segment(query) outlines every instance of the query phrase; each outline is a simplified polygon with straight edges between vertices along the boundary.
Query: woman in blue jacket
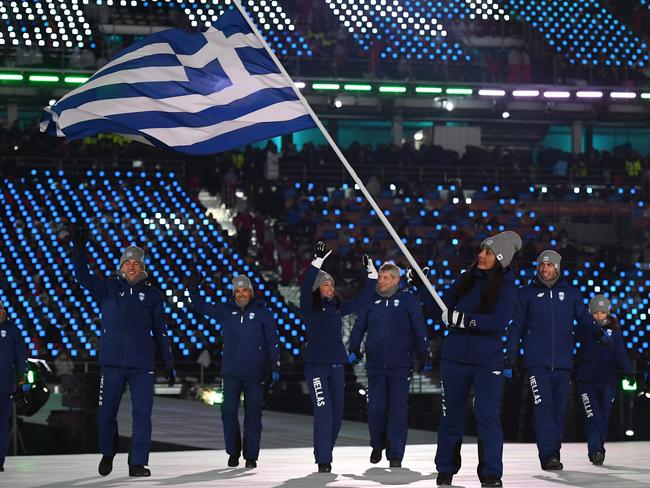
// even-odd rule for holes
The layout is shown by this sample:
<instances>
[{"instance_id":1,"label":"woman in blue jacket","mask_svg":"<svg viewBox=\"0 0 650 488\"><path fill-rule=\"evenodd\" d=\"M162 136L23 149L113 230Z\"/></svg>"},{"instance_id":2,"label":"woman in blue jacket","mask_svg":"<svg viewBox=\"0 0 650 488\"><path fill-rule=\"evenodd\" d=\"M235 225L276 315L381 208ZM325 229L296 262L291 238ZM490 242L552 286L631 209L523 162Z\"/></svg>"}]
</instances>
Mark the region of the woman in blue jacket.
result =
<instances>
[{"instance_id":1,"label":"woman in blue jacket","mask_svg":"<svg viewBox=\"0 0 650 488\"><path fill-rule=\"evenodd\" d=\"M607 437L609 418L616 391L617 370L623 371L631 384L635 383L632 364L627 354L619 325L615 317L611 315L611 301L603 295L596 295L590 300L589 311L596 322L601 327L602 333L594 334L586 329L579 329L578 336L581 346L576 378L579 397L584 407L589 460L595 465L602 465L605 457L604 443Z\"/></svg>"},{"instance_id":2,"label":"woman in blue jacket","mask_svg":"<svg viewBox=\"0 0 650 488\"><path fill-rule=\"evenodd\" d=\"M502 337L514 313L517 293L510 264L515 254L521 247L521 238L515 232L506 231L483 241L476 261L445 291L443 299L448 309L441 318L449 330L443 342L441 370L442 408L435 461L438 473L437 485L451 485L453 476L461 468L461 448L467 405L472 387L474 391L476 426L478 441L479 462L477 473L483 487L500 487L503 468L502 462L503 436L500 421L501 384L502 380L501 372L503 364Z\"/></svg>"},{"instance_id":3,"label":"woman in blue jacket","mask_svg":"<svg viewBox=\"0 0 650 488\"><path fill-rule=\"evenodd\" d=\"M314 411L314 453L319 472L327 473L331 471L332 453L341 425L343 415L344 387L344 366L349 360L342 338L342 317L360 310L371 301L377 278L377 272L372 262L367 255L363 255L363 262L368 276L360 296L345 302L336 294L334 280L332 276L321 269L323 262L331 253L324 242L317 242L315 249L315 258L307 270L301 287L300 306L306 328L306 343L304 355L305 375Z\"/></svg>"}]
</instances>

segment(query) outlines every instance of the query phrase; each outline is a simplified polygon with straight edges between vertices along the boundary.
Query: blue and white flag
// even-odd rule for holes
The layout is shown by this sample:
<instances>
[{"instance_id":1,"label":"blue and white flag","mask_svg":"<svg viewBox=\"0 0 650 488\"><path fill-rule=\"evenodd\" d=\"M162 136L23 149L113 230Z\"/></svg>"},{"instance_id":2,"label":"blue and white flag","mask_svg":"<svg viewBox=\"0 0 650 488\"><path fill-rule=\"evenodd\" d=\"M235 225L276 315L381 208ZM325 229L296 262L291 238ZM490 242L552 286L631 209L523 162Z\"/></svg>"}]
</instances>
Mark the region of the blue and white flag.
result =
<instances>
[{"instance_id":1,"label":"blue and white flag","mask_svg":"<svg viewBox=\"0 0 650 488\"><path fill-rule=\"evenodd\" d=\"M291 84L265 50L262 43L239 12L232 10L225 12L206 32L188 32L172 29L153 34L125 49L81 86L69 93L52 106L45 109L41 122L41 131L74 140L101 133L122 134L132 139L194 155L211 154L280 135L314 127L314 122L292 88Z\"/></svg>"}]
</instances>

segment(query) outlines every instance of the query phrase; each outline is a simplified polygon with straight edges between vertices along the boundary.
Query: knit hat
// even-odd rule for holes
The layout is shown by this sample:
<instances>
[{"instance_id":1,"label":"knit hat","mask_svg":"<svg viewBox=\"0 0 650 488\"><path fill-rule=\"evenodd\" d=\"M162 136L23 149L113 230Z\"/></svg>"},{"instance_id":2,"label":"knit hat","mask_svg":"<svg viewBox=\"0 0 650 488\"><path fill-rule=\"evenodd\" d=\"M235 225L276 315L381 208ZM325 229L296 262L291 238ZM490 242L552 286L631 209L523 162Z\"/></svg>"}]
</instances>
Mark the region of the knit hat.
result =
<instances>
[{"instance_id":1,"label":"knit hat","mask_svg":"<svg viewBox=\"0 0 650 488\"><path fill-rule=\"evenodd\" d=\"M251 282L249 278L245 275L238 275L233 278L232 284L233 294L235 289L240 288L246 288L252 291L253 291L253 287Z\"/></svg>"},{"instance_id":2,"label":"knit hat","mask_svg":"<svg viewBox=\"0 0 650 488\"><path fill-rule=\"evenodd\" d=\"M595 296L590 300L589 305L589 311L592 315L597 312L604 312L609 314L611 309L611 302L608 298L601 294Z\"/></svg>"},{"instance_id":3,"label":"knit hat","mask_svg":"<svg viewBox=\"0 0 650 488\"><path fill-rule=\"evenodd\" d=\"M143 249L133 245L126 248L121 256L118 268L120 270L125 262L129 260L137 261L141 264L143 272L145 269L145 265L144 258L145 254Z\"/></svg>"},{"instance_id":4,"label":"knit hat","mask_svg":"<svg viewBox=\"0 0 650 488\"><path fill-rule=\"evenodd\" d=\"M537 265L544 263L550 263L554 265L559 274L560 269L560 265L562 257L559 253L553 250L546 250L541 253L537 259Z\"/></svg>"},{"instance_id":5,"label":"knit hat","mask_svg":"<svg viewBox=\"0 0 650 488\"><path fill-rule=\"evenodd\" d=\"M508 267L511 263L515 253L521 249L522 243L521 237L516 232L510 231L505 231L484 240L481 244L481 248L487 248L493 253L503 268Z\"/></svg>"},{"instance_id":6,"label":"knit hat","mask_svg":"<svg viewBox=\"0 0 650 488\"><path fill-rule=\"evenodd\" d=\"M333 277L328 273L322 270L319 270L314 282L312 289L312 291L317 291L315 290L319 289L320 285L328 281L331 281L333 287L335 283Z\"/></svg>"}]
</instances>

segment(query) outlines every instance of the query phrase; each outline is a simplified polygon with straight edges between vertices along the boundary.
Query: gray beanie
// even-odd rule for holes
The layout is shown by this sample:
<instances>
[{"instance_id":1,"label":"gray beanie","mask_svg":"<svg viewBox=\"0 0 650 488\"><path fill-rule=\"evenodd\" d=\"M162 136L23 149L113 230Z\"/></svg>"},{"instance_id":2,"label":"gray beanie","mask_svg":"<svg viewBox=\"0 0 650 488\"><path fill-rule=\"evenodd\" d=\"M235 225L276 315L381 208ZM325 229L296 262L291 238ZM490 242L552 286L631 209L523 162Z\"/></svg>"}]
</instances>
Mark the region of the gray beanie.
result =
<instances>
[{"instance_id":1,"label":"gray beanie","mask_svg":"<svg viewBox=\"0 0 650 488\"><path fill-rule=\"evenodd\" d=\"M126 248L122 254L119 263L118 270L120 270L125 262L129 260L138 261L141 265L144 272L145 270L145 264L144 260L145 252L140 248L133 245Z\"/></svg>"},{"instance_id":2,"label":"gray beanie","mask_svg":"<svg viewBox=\"0 0 650 488\"><path fill-rule=\"evenodd\" d=\"M328 273L322 270L319 270L312 287L312 291L316 291L320 286L322 284L328 281L331 281L333 286L334 286L334 280L332 276Z\"/></svg>"},{"instance_id":3,"label":"gray beanie","mask_svg":"<svg viewBox=\"0 0 650 488\"><path fill-rule=\"evenodd\" d=\"M611 309L611 302L608 298L601 294L595 296L590 300L589 305L589 313L593 314L597 312L604 312L609 314Z\"/></svg>"},{"instance_id":4,"label":"gray beanie","mask_svg":"<svg viewBox=\"0 0 650 488\"><path fill-rule=\"evenodd\" d=\"M521 237L516 232L510 231L505 231L486 239L481 243L481 247L489 249L495 256L503 268L508 267L511 263L515 253L521 249L522 243Z\"/></svg>"},{"instance_id":5,"label":"gray beanie","mask_svg":"<svg viewBox=\"0 0 650 488\"><path fill-rule=\"evenodd\" d=\"M253 291L253 287L251 282L249 278L245 275L238 275L236 276L235 276L232 282L233 293L236 288L247 288Z\"/></svg>"},{"instance_id":6,"label":"gray beanie","mask_svg":"<svg viewBox=\"0 0 650 488\"><path fill-rule=\"evenodd\" d=\"M537 259L537 265L544 263L549 263L553 264L559 274L561 259L562 259L561 255L557 252L553 250L546 250L541 253Z\"/></svg>"}]
</instances>

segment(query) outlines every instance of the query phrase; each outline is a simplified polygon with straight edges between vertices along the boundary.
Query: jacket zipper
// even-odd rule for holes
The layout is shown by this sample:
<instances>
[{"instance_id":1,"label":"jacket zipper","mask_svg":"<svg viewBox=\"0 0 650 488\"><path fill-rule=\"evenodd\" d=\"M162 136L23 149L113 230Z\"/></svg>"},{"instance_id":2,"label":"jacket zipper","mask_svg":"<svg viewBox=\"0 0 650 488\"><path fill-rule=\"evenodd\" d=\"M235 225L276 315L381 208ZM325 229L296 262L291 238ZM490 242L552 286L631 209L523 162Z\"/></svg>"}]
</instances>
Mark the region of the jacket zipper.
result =
<instances>
[{"instance_id":1,"label":"jacket zipper","mask_svg":"<svg viewBox=\"0 0 650 488\"><path fill-rule=\"evenodd\" d=\"M238 347L239 351L238 356L239 369L241 372L242 352L242 342L243 334L244 312L242 309L241 313L241 317L240 320L241 328L239 332L239 340Z\"/></svg>"},{"instance_id":2,"label":"jacket zipper","mask_svg":"<svg viewBox=\"0 0 650 488\"><path fill-rule=\"evenodd\" d=\"M555 349L555 340L554 319L553 296L552 290L550 290L551 315L552 338L552 356L551 371L555 370L554 369Z\"/></svg>"},{"instance_id":3,"label":"jacket zipper","mask_svg":"<svg viewBox=\"0 0 650 488\"><path fill-rule=\"evenodd\" d=\"M387 366L387 347L389 339L389 335L388 326L385 332L385 340L384 359L384 368L388 367ZM385 304L386 308L388 308L389 301L390 300L386 299Z\"/></svg>"},{"instance_id":4,"label":"jacket zipper","mask_svg":"<svg viewBox=\"0 0 650 488\"><path fill-rule=\"evenodd\" d=\"M125 333L125 339L124 362L124 366L127 367L128 365L128 329ZM132 297L132 293L133 289L131 286L130 290L130 294ZM131 304L129 302L129 308Z\"/></svg>"}]
</instances>

